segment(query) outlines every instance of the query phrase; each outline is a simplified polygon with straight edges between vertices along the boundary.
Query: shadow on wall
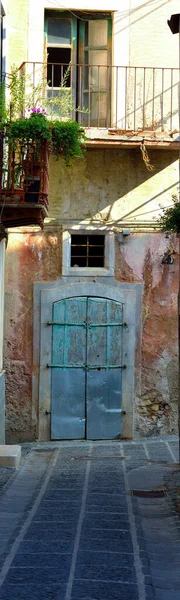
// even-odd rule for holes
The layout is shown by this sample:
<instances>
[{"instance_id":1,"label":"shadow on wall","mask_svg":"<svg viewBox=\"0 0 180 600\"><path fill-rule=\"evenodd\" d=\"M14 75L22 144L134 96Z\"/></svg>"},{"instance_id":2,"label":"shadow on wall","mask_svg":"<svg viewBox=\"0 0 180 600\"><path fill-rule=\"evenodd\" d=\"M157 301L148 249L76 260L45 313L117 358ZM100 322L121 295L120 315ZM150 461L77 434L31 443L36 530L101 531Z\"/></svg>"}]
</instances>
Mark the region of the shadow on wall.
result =
<instances>
[{"instance_id":1,"label":"shadow on wall","mask_svg":"<svg viewBox=\"0 0 180 600\"><path fill-rule=\"evenodd\" d=\"M134 25L138 22L150 16L151 15L152 16L155 12L159 10L169 3L172 0L166 0L157 6L154 5L157 4L157 0L148 0L148 1L141 4L140 5L135 7L136 8L127 9L127 11L123 11L122 15L118 17L118 22L124 21L124 19L129 17L128 22L128 24L124 27L120 28L116 33L116 35L120 33L126 29ZM138 16L139 11L145 10L147 7L147 12L145 12L142 16ZM152 9L149 8L152 6Z\"/></svg>"},{"instance_id":2,"label":"shadow on wall","mask_svg":"<svg viewBox=\"0 0 180 600\"><path fill-rule=\"evenodd\" d=\"M156 221L160 204L170 204L172 200L172 194L176 192L178 182L174 164L178 159L178 151L165 151L161 152L154 150L149 153L151 164L155 166L153 171L148 171L142 159L140 149L130 150L105 149L104 151L95 149L86 151L85 160L77 161L70 169L60 161L51 160L50 171L49 216L53 218L74 220L78 222L84 218L93 219L116 225L123 221L138 221L138 211L143 208L143 220L147 220L147 215L151 210L151 219L154 215Z\"/></svg>"}]
</instances>

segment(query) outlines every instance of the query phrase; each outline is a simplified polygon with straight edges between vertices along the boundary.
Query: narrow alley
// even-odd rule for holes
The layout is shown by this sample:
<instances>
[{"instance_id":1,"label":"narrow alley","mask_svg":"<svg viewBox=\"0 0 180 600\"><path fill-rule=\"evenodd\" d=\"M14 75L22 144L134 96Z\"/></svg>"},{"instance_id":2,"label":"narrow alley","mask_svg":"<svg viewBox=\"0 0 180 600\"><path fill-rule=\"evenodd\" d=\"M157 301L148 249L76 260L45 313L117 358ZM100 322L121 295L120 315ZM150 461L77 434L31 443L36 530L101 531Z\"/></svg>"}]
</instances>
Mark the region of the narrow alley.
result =
<instances>
[{"instance_id":1,"label":"narrow alley","mask_svg":"<svg viewBox=\"0 0 180 600\"><path fill-rule=\"evenodd\" d=\"M0 600L179 600L180 590L180 534L178 510L178 442L176 436L167 438L130 442L77 442L29 444L22 447L25 457L19 470L14 472L0 491Z\"/></svg>"}]
</instances>

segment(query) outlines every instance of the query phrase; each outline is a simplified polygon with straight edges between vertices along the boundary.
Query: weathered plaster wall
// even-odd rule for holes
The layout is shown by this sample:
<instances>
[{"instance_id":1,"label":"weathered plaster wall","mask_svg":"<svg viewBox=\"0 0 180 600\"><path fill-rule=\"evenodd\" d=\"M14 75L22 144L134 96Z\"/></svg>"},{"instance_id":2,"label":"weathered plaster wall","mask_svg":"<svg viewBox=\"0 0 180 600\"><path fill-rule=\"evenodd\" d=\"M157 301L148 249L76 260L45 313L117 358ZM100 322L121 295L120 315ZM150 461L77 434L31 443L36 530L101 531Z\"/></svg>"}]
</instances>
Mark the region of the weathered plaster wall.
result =
<instances>
[{"instance_id":1,"label":"weathered plaster wall","mask_svg":"<svg viewBox=\"0 0 180 600\"><path fill-rule=\"evenodd\" d=\"M130 64L135 66L164 67L178 67L178 36L172 34L167 24L167 20L172 14L179 13L179 0L171 0L164 2L144 2L144 0L130 0L129 34L130 58Z\"/></svg>"},{"instance_id":2,"label":"weathered plaster wall","mask_svg":"<svg viewBox=\"0 0 180 600\"><path fill-rule=\"evenodd\" d=\"M5 238L1 239L0 237L0 373L3 367L3 340L4 320L4 284L5 264L5 258L6 244L6 240Z\"/></svg>"},{"instance_id":3,"label":"weathered plaster wall","mask_svg":"<svg viewBox=\"0 0 180 600\"><path fill-rule=\"evenodd\" d=\"M6 13L6 55L7 65L6 69L9 74L12 65L20 66L22 62L28 60L27 50L28 38L28 29L29 19L28 15L29 1L27 0L20 0L16 1L12 0L7 0Z\"/></svg>"},{"instance_id":4,"label":"weathered plaster wall","mask_svg":"<svg viewBox=\"0 0 180 600\"><path fill-rule=\"evenodd\" d=\"M133 150L107 150L101 150L95 149L86 151L85 160L76 160L74 168L70 169L61 162L52 158L50 164L50 189L49 193L50 209L50 217L67 221L89 218L104 220L118 226L119 221L143 223L157 220L161 206L168 206L172 201L172 194L177 193L178 179L178 151L160 151L154 150L149 152L151 164L154 165L154 171L149 172L143 162L140 148Z\"/></svg>"},{"instance_id":5,"label":"weathered plaster wall","mask_svg":"<svg viewBox=\"0 0 180 600\"><path fill-rule=\"evenodd\" d=\"M40 232L33 232L25 234L14 231L9 237L6 259L6 282L5 305L5 357L6 379L6 415L7 441L13 442L15 440L30 440L36 437L36 430L32 428L32 361L33 327L33 282L42 280L53 281L58 277L61 270L61 234L55 227L53 231L49 230L44 233Z\"/></svg>"},{"instance_id":6,"label":"weathered plaster wall","mask_svg":"<svg viewBox=\"0 0 180 600\"><path fill-rule=\"evenodd\" d=\"M173 194L177 192L178 174L178 153L157 150L149 153L151 161L155 168L152 173L148 173L139 150L92 150L87 152L84 161L76 161L74 168L68 170L63 163L51 159L50 174L50 224L43 234L32 230L27 233L14 232L10 234L7 253L5 321L5 353L7 376L7 422L8 440L28 440L36 436L36 427L32 427L32 308L33 282L38 281L54 281L61 273L61 226L67 222L69 227L83 220L113 224L117 233L116 264L116 278L120 281L144 281L144 329L142 347L142 385L141 394L136 401L137 408L136 429L137 434L145 435L176 430L176 369L177 365L176 342L177 338L176 301L178 274L178 257L175 246L174 262L173 266L163 266L160 262L169 242L161 233L146 233L145 226L156 221L162 205L169 205ZM174 12L179 12L179 0L155 3L146 3L142 0L122 0L120 10L114 14L113 34L113 61L114 65L178 66L178 36L171 36L166 20ZM19 0L17 4L12 0L7 1L7 71L13 63L19 66L25 60L44 61L44 8L52 8L52 1ZM137 227L137 231L121 244L118 240L118 233L124 222ZM71 9L97 9L96 3L89 0L72 0ZM117 10L120 4L115 0L111 2L99 2L99 10ZM57 1L55 8L62 9L61 3ZM68 2L64 0L64 6L68 8ZM170 243L176 244L173 238Z\"/></svg>"},{"instance_id":7,"label":"weathered plaster wall","mask_svg":"<svg viewBox=\"0 0 180 600\"><path fill-rule=\"evenodd\" d=\"M173 37L166 23L171 14L179 12L179 0L170 0L163 2L148 3L143 0L122 0L119 7L118 0L98 1L98 11L115 11L112 14L114 21L113 60L113 64L118 65L129 64L137 66L157 66L178 67L178 35ZM64 0L63 4L57 0L54 7L51 1L43 0L35 1L20 0L16 3L12 0L7 0L7 10L8 58L8 71L10 65L15 64L19 66L22 62L27 60L36 62L44 60L44 9L52 9L61 10L70 8L76 10L97 10L97 2L93 0L71 0L71 2ZM168 43L168 52L163 51Z\"/></svg>"},{"instance_id":8,"label":"weathered plaster wall","mask_svg":"<svg viewBox=\"0 0 180 600\"><path fill-rule=\"evenodd\" d=\"M0 233L0 442L1 444L5 443L5 374L3 368L3 342L4 320L4 283L5 261L5 256L6 240L1 238L1 231Z\"/></svg>"},{"instance_id":9,"label":"weathered plaster wall","mask_svg":"<svg viewBox=\"0 0 180 600\"><path fill-rule=\"evenodd\" d=\"M178 252L174 235L167 239L165 235L153 230L153 217L157 218L162 195L167 204L175 188L178 176L178 162L176 153L155 151L151 153L156 169L152 175L147 172L139 151L87 151L84 161L77 161L72 169L67 169L61 162L51 161L50 176L50 216L43 233L30 230L27 234L13 230L9 235L6 268L5 325L5 357L7 388L7 441L31 440L37 436L37 427L32 425L32 355L33 283L39 281L55 281L61 274L61 234L62 226L72 227L76 223L82 224L84 219L87 223L98 219L98 223L114 223L116 235L116 249L115 278L121 282L144 282L142 358L142 385L138 390L136 401L136 411L135 434L139 436L177 431L177 300L178 278ZM173 265L162 265L162 258L169 245L173 253L174 261ZM130 236L123 239L119 232L128 219L133 222Z\"/></svg>"},{"instance_id":10,"label":"weathered plaster wall","mask_svg":"<svg viewBox=\"0 0 180 600\"><path fill-rule=\"evenodd\" d=\"M135 436L163 435L167 433L177 433L178 371L177 348L177 306L179 259L177 237L173 235L167 239L164 233L141 233L132 235L121 244L117 243L116 252L116 279L131 282L143 281L144 286L143 305L143 316L141 390L136 398L135 407ZM170 247L173 253L174 263L170 265L161 264L162 258L167 247Z\"/></svg>"},{"instance_id":11,"label":"weathered plaster wall","mask_svg":"<svg viewBox=\"0 0 180 600\"><path fill-rule=\"evenodd\" d=\"M4 371L0 371L0 444L4 444L5 442L5 375Z\"/></svg>"},{"instance_id":12,"label":"weathered plaster wall","mask_svg":"<svg viewBox=\"0 0 180 600\"><path fill-rule=\"evenodd\" d=\"M159 1L154 3L144 2L144 0L122 0L120 3L116 0L111 1L107 0L103 1L99 0L98 4L93 0L71 0L71 2L64 0L63 5L57 0L54 8L57 10L69 9L82 10L116 11L112 15L114 22L113 57L113 64L118 65L129 64L129 57L131 65L140 66L157 66L178 67L178 36L172 36L167 24L167 20L171 14L179 12L179 0L169 0L168 3ZM28 47L28 61L43 61L43 50L44 10L53 8L51 1L39 0L38 4L36 0L32 0L29 4L29 26ZM163 51L168 43L168 52ZM33 18L36 13L36 19ZM22 61L27 59L22 58Z\"/></svg>"}]
</instances>

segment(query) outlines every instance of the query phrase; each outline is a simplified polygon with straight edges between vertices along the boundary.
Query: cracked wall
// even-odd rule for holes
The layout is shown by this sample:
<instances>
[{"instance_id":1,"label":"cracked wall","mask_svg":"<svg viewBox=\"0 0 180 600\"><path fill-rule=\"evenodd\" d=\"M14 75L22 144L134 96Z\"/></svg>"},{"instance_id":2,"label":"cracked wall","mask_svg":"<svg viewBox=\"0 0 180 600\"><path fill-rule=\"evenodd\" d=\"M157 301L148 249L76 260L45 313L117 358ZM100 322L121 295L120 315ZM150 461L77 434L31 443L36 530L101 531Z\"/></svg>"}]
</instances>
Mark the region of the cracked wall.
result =
<instances>
[{"instance_id":1,"label":"cracked wall","mask_svg":"<svg viewBox=\"0 0 180 600\"><path fill-rule=\"evenodd\" d=\"M4 356L5 354L4 364L6 371L6 441L12 442L17 441L29 441L37 437L37 422L35 425L32 418L32 385L33 365L32 361L33 327L33 285L35 281L53 281L58 278L61 270L61 232L55 228L43 232L20 233L21 231L14 231L9 235L8 248L6 256L5 311L5 329L4 333L5 343Z\"/></svg>"},{"instance_id":2,"label":"cracked wall","mask_svg":"<svg viewBox=\"0 0 180 600\"><path fill-rule=\"evenodd\" d=\"M173 234L168 240L164 234L156 233L140 234L136 233L117 250L123 257L122 267L117 270L116 277L128 281L143 281L144 287L142 314L143 323L141 365L141 390L137 393L135 401L135 433L137 437L162 435L177 433L178 427L178 415L177 411L178 401L178 370L177 347L177 300L178 288L179 254L178 242ZM162 264L162 257L171 239L174 261L172 265Z\"/></svg>"},{"instance_id":3,"label":"cracked wall","mask_svg":"<svg viewBox=\"0 0 180 600\"><path fill-rule=\"evenodd\" d=\"M115 229L116 241L115 280L126 282L144 282L143 311L143 326L141 368L141 382L139 376L135 400L135 436L156 435L177 432L177 302L178 280L178 245L174 235L169 238L155 230L153 218L157 218L160 202L169 204L178 179L178 157L176 152L156 151L151 152L151 160L156 168L152 175L147 171L141 157L139 150L94 150L86 151L85 159L76 161L73 167L68 169L63 162L51 159L50 168L50 213L43 232L34 229L10 231L6 259L5 330L6 406L7 442L32 440L37 437L37 422L32 413L32 387L33 365L32 360L33 336L33 283L40 281L55 281L61 276L62 262L61 254L62 250L61 236L63 226L71 227L75 224L91 223L111 225ZM174 260L173 265L162 265L162 257L170 245ZM125 238L120 235L124 222L131 230L131 234ZM135 367L137 371L140 358L140 351L138 346Z\"/></svg>"}]
</instances>

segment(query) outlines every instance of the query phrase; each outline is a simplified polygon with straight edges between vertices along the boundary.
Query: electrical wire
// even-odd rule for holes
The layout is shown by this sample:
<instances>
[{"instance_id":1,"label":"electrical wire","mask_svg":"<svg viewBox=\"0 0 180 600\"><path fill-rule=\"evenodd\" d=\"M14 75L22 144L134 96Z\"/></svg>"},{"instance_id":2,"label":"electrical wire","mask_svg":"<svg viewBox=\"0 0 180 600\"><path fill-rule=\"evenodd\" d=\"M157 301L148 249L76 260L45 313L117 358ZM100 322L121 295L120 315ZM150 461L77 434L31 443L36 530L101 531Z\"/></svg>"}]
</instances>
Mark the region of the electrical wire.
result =
<instances>
[{"instance_id":1,"label":"electrical wire","mask_svg":"<svg viewBox=\"0 0 180 600\"><path fill-rule=\"evenodd\" d=\"M162 2L162 0L147 0L149 1L138 5L131 9L120 11L117 9L111 11L111 12L119 14L117 15L123 18L121 19L126 18L132 16L134 13L143 8L150 7L155 4ZM79 14L77 14L66 6L62 4L59 3L58 0L49 0L49 5L58 9L62 9L71 14L76 18L81 21L87 22L86 18L81 17L79 13L85 14L87 11L87 14L98 12L90 9L77 9L78 13ZM19 31L19 28L15 27L13 27L14 32L15 31ZM172 2L172 0L166 0L166 3ZM104 12L102 10L97 11L101 14ZM107 10L105 14L111 10L110 8L109 10ZM163 4L160 4L160 9L162 5ZM49 7L48 9L44 9L46 10L49 11Z\"/></svg>"},{"instance_id":2,"label":"electrical wire","mask_svg":"<svg viewBox=\"0 0 180 600\"><path fill-rule=\"evenodd\" d=\"M118 16L119 15L125 18L129 16L135 12L136 11L143 8L148 7L154 4L160 3L163 0L148 0L148 2L146 2L135 7L124 11L120 11L117 9L111 12L118 12ZM75 14L73 11L62 4L59 3L58 0L49 0L49 4L56 7L57 8L62 8L69 12L78 19L83 21L87 20L79 16L79 14ZM81 12L84 14L85 12L89 13L90 12L94 12L90 9L79 9L77 13ZM171 2L173 0L167 0L167 3Z\"/></svg>"}]
</instances>

